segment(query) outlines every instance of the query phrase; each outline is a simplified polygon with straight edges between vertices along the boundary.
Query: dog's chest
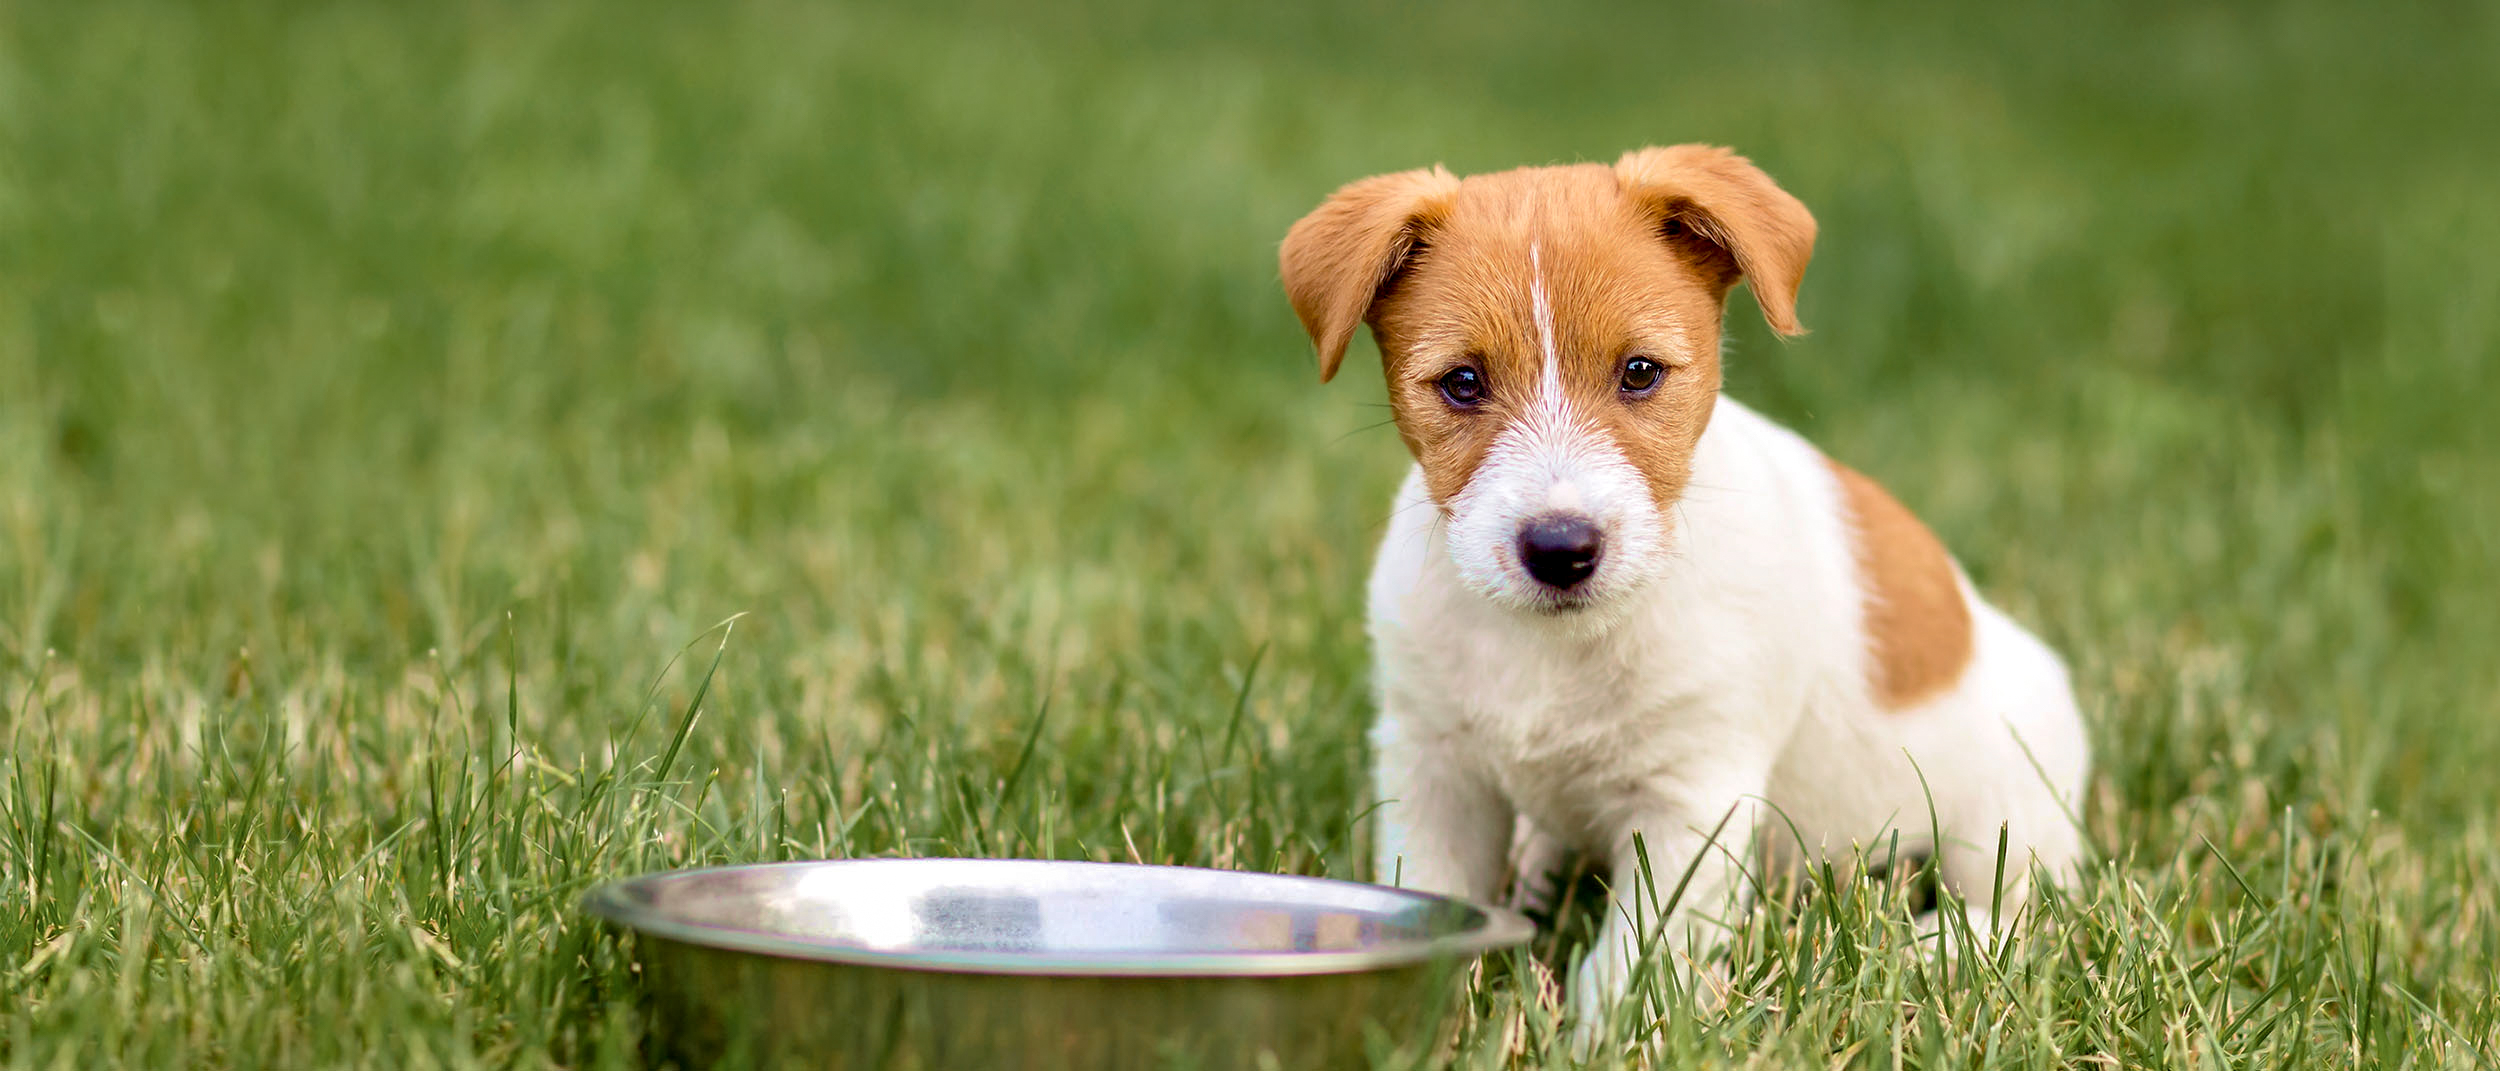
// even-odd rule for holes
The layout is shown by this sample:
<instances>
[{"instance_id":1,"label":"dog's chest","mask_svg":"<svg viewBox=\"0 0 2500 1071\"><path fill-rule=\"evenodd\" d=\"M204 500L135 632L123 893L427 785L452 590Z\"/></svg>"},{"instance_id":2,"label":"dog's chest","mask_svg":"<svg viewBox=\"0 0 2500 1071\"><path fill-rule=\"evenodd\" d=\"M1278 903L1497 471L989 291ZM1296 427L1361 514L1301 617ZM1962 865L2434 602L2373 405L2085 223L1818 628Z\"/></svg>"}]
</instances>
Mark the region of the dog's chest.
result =
<instances>
[{"instance_id":1,"label":"dog's chest","mask_svg":"<svg viewBox=\"0 0 2500 1071\"><path fill-rule=\"evenodd\" d=\"M1609 836L1629 793L1664 769L1707 756L1703 738L1730 686L1707 653L1689 646L1651 647L1617 637L1597 638L1518 629L1467 602L1462 591L1445 600L1430 589L1410 593L1408 626L1385 630L1380 637L1380 669L1389 709L1420 734L1442 741L1441 754L1462 756L1496 782L1513 805L1550 831L1574 841L1599 842Z\"/></svg>"}]
</instances>

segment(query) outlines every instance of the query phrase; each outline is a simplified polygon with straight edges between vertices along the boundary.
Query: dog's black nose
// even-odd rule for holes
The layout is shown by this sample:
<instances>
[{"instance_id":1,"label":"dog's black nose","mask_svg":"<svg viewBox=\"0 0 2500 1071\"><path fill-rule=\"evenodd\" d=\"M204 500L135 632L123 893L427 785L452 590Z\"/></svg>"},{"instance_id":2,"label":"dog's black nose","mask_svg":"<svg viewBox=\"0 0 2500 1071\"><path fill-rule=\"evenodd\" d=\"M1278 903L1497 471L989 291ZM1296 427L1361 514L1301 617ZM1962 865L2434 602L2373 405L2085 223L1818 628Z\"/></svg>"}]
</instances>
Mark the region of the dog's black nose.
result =
<instances>
[{"instance_id":1,"label":"dog's black nose","mask_svg":"<svg viewBox=\"0 0 2500 1071\"><path fill-rule=\"evenodd\" d=\"M1551 516L1530 520L1521 530L1518 546L1522 562L1529 574L1542 583L1558 590L1567 590L1582 582L1593 573L1599 556L1601 539L1597 528L1587 520L1576 516Z\"/></svg>"}]
</instances>

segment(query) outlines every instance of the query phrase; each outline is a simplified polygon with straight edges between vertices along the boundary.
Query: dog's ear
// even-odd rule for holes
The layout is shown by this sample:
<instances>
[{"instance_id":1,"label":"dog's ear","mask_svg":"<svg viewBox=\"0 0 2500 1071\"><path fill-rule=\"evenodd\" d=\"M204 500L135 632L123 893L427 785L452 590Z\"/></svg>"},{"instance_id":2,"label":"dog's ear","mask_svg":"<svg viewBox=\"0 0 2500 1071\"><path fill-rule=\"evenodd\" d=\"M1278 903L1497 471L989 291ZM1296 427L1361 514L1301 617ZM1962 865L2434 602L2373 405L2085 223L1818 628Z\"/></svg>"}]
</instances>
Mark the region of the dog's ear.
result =
<instances>
[{"instance_id":1,"label":"dog's ear","mask_svg":"<svg viewBox=\"0 0 2500 1071\"><path fill-rule=\"evenodd\" d=\"M1279 253L1281 276L1288 299L1316 346L1323 383L1335 375L1357 324L1368 321L1373 308L1422 246L1430 229L1445 216L1459 181L1442 167L1374 176L1344 186L1290 229Z\"/></svg>"},{"instance_id":2,"label":"dog's ear","mask_svg":"<svg viewBox=\"0 0 2500 1071\"><path fill-rule=\"evenodd\" d=\"M1785 337L1804 333L1794 314L1796 294L1812 253L1817 225L1805 206L1747 160L1724 148L1690 144L1630 151L1614 167L1621 189L1655 219L1665 240L1690 245L1719 276L1715 283L1722 295L1740 276L1748 281L1758 306L1772 329Z\"/></svg>"}]
</instances>

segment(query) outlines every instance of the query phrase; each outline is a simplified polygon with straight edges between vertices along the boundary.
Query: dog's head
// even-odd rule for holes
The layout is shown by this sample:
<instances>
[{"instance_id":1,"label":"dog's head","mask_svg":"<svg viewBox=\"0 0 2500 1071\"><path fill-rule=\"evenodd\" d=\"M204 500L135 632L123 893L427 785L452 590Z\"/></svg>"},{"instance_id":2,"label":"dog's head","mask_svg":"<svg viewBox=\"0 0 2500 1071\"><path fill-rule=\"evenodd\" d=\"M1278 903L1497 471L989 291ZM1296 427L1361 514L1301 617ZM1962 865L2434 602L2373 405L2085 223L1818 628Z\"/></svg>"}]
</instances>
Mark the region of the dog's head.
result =
<instances>
[{"instance_id":1,"label":"dog's head","mask_svg":"<svg viewBox=\"0 0 2500 1071\"><path fill-rule=\"evenodd\" d=\"M1718 392L1721 316L1728 289L1744 278L1775 331L1798 334L1793 299L1812 250L1815 225L1807 209L1744 159L1720 148L1688 145L1628 153L1616 164L1533 168L1460 179L1439 168L1383 175L1349 184L1293 227L1281 249L1282 278L1293 307L1317 344L1322 380L1334 376L1358 323L1370 323L1380 349L1396 424L1445 519L1449 553L1466 582L1498 604L1557 613L1605 603L1653 579L1672 550L1672 515Z\"/></svg>"}]
</instances>

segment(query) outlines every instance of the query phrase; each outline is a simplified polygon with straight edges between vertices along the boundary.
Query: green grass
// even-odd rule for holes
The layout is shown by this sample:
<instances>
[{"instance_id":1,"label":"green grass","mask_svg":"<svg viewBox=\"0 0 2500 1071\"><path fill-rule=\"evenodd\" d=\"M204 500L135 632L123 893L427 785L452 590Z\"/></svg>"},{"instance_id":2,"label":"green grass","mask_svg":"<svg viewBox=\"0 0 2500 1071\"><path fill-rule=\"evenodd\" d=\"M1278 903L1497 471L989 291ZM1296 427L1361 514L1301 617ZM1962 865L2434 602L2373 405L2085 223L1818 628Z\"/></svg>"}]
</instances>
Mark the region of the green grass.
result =
<instances>
[{"instance_id":1,"label":"green grass","mask_svg":"<svg viewBox=\"0 0 2500 1071\"><path fill-rule=\"evenodd\" d=\"M1916 956L1898 896L1849 885L1756 915L1734 941L1729 1000L1661 999L1670 1067L2490 1067L2500 1060L2500 659L2500 443L2488 414L2500 319L2498 8L2442 5L1889 9L1794 0L1684 10L1097 5L616 5L0 4L0 1065L71 1066L633 1066L640 1060L630 952L572 910L589 883L656 866L841 855L984 854L1125 859L1361 876L1367 690L1359 585L1403 460L1360 346L1346 381L1323 389L1274 281L1274 242L1340 181L1437 161L1476 171L1694 139L1739 145L1815 209L1824 231L1800 310L1814 335L1778 345L1736 303L1729 388L1889 484L1955 546L1982 587L2072 655L2100 758L2084 818L2104 860L1995 960ZM1490 969L1451 1060L1466 1068L1562 1066L1528 961Z\"/></svg>"}]
</instances>

